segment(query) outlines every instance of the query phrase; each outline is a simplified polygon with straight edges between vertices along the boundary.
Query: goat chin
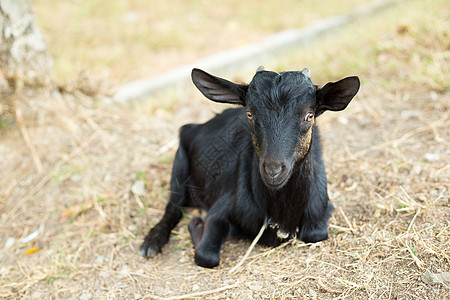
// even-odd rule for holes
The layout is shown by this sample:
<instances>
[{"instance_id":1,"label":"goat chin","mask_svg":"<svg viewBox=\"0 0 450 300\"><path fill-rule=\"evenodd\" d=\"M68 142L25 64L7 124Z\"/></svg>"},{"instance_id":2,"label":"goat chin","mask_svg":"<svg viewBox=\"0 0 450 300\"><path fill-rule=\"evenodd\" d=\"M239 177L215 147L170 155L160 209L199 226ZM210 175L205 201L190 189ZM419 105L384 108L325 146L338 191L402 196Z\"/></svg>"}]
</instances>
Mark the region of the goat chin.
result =
<instances>
[{"instance_id":1,"label":"goat chin","mask_svg":"<svg viewBox=\"0 0 450 300\"><path fill-rule=\"evenodd\" d=\"M289 180L291 176L292 171L290 170L281 178L277 178L275 179L265 175L261 172L261 176L264 183L269 189L274 190L278 190L283 188Z\"/></svg>"}]
</instances>

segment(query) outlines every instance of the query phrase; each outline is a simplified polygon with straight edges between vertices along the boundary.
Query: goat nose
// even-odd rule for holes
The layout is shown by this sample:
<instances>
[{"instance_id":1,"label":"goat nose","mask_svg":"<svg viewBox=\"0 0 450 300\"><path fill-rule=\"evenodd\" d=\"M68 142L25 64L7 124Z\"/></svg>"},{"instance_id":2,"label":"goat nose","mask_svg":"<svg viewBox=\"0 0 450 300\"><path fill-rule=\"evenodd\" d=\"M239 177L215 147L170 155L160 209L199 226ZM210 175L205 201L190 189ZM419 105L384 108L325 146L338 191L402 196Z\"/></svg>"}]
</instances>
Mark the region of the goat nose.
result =
<instances>
[{"instance_id":1,"label":"goat nose","mask_svg":"<svg viewBox=\"0 0 450 300\"><path fill-rule=\"evenodd\" d=\"M266 174L273 178L276 178L282 171L285 166L283 163L276 161L265 161L264 164L264 170Z\"/></svg>"}]
</instances>

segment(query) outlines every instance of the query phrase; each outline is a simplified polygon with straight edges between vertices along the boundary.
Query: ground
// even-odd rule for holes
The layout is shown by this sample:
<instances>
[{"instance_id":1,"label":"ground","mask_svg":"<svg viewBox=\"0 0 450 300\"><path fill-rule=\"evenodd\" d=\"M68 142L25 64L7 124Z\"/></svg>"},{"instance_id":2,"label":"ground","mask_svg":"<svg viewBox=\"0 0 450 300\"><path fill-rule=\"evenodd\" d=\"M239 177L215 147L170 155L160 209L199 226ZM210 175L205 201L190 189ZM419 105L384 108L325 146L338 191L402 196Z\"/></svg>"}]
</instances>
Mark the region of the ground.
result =
<instances>
[{"instance_id":1,"label":"ground","mask_svg":"<svg viewBox=\"0 0 450 300\"><path fill-rule=\"evenodd\" d=\"M449 39L448 4L444 1L410 1L315 43L287 54L271 63L276 70L292 69L294 65L311 67L313 81L320 84L348 75L359 75L362 81L361 90L346 110L338 113L328 112L318 118L328 178L329 195L336 207L330 222L328 240L313 244L291 241L276 248L256 246L242 266L234 274L228 271L240 261L252 241L231 239L223 246L219 268L207 269L196 266L193 261L194 252L187 228L188 219L197 212L188 210L160 256L147 260L139 256L139 246L148 230L161 218L168 196L171 165L177 145L178 128L184 123L203 122L226 107L210 103L192 88L182 87L173 92L155 97L152 103L119 106L110 104L104 91L87 95L85 87L69 90L25 90L23 94L10 97L8 101L17 100L27 116L25 125L42 163L42 172L38 172L20 130L21 125L3 114L0 132L0 297L34 299L262 299L445 299L450 297L449 281L428 281L425 273L442 274L450 271L450 214L449 185L450 147ZM145 182L145 190L132 192L133 183ZM250 81L245 72L234 77ZM173 97L168 104L157 104ZM2 105L3 112L11 107Z\"/></svg>"}]
</instances>

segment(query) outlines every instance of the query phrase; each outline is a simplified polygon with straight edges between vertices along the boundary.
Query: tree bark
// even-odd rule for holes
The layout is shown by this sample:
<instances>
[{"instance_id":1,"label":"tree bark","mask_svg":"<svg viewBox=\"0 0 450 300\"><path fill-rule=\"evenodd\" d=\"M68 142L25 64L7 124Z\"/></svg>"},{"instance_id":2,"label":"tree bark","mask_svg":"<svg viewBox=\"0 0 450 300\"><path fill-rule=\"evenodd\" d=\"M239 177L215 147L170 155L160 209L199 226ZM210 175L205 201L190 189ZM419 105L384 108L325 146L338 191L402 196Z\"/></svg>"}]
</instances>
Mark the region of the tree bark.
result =
<instances>
[{"instance_id":1,"label":"tree bark","mask_svg":"<svg viewBox=\"0 0 450 300\"><path fill-rule=\"evenodd\" d=\"M32 7L31 0L0 0L0 76L7 80L9 87L14 89L14 85L19 81L27 85L47 86L54 82L53 60L47 51L46 44L36 22Z\"/></svg>"}]
</instances>

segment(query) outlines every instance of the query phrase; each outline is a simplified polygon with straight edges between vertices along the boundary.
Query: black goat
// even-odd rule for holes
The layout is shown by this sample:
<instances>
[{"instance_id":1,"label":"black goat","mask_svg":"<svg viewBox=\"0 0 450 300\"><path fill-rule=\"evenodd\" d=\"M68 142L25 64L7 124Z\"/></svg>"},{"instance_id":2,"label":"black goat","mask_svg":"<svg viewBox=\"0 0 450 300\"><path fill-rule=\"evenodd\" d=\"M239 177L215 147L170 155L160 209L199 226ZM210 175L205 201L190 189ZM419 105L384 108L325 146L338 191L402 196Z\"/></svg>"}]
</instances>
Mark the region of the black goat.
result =
<instances>
[{"instance_id":1,"label":"black goat","mask_svg":"<svg viewBox=\"0 0 450 300\"><path fill-rule=\"evenodd\" d=\"M182 207L194 207L209 210L206 220L196 217L190 221L189 228L195 248L195 261L197 265L212 268L219 264L221 247L226 237L233 234L254 238L265 221L269 224L258 243L274 247L294 236L306 242L316 242L328 238L328 223L333 207L327 195L327 183L318 130L315 124L315 118L327 110L338 111L345 109L360 87L359 77L348 77L320 88L312 84L308 70L278 73L259 69L249 84L236 84L198 69L192 70L192 79L197 88L209 99L215 102L237 104L244 108L229 109L203 124L189 124L182 127L180 133L180 144L175 157L171 181L171 195L162 220L149 232L140 248L143 256L155 256L168 241L170 233L182 216Z\"/></svg>"}]
</instances>

